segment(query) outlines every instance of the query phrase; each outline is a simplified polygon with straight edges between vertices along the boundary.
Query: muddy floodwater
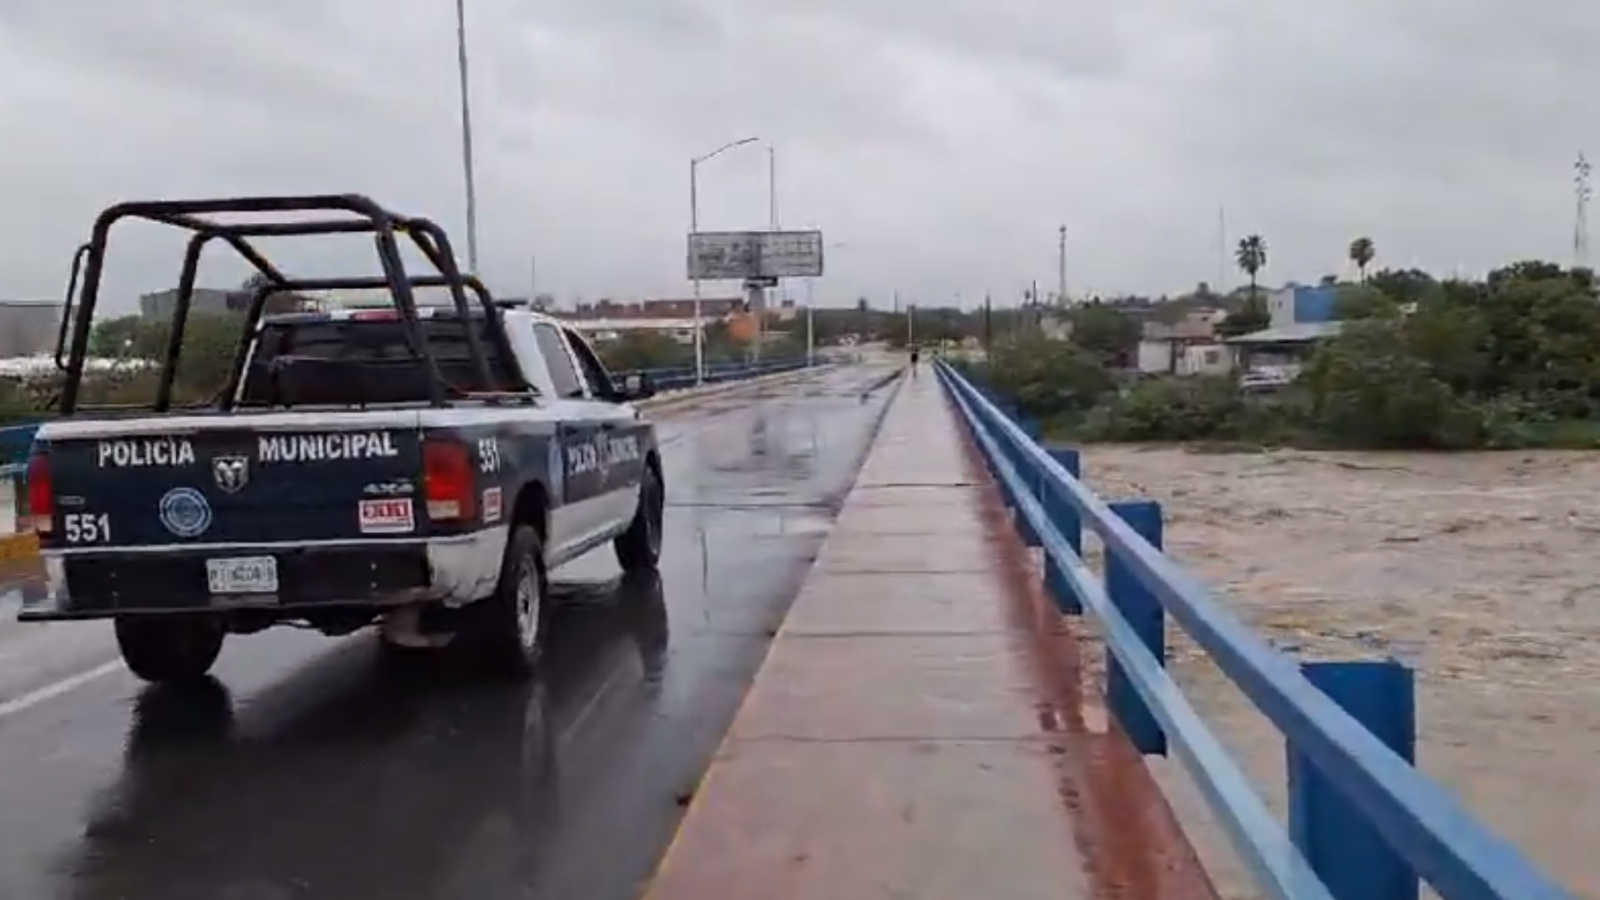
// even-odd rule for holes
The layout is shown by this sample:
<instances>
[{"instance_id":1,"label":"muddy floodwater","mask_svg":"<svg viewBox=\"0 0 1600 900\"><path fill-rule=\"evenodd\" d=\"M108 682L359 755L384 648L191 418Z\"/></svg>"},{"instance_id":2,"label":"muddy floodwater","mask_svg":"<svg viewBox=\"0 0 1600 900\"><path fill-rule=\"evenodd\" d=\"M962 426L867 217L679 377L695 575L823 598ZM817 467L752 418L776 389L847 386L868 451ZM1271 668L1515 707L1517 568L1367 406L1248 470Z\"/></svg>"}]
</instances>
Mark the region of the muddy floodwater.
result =
<instances>
[{"instance_id":1,"label":"muddy floodwater","mask_svg":"<svg viewBox=\"0 0 1600 900\"><path fill-rule=\"evenodd\" d=\"M1600 611L1600 453L1399 454L1282 452L1210 455L1169 448L1102 447L1084 452L1086 478L1108 500L1144 496L1163 502L1169 551L1228 599L1232 608L1282 647L1315 659L1398 657L1417 667L1420 766L1455 792L1482 819L1582 897L1600 898ZM1173 634L1173 671L1224 742L1235 751L1280 816L1284 809L1283 747L1275 731L1183 637ZM1158 772L1229 900L1256 896L1176 764L1157 762Z\"/></svg>"}]
</instances>

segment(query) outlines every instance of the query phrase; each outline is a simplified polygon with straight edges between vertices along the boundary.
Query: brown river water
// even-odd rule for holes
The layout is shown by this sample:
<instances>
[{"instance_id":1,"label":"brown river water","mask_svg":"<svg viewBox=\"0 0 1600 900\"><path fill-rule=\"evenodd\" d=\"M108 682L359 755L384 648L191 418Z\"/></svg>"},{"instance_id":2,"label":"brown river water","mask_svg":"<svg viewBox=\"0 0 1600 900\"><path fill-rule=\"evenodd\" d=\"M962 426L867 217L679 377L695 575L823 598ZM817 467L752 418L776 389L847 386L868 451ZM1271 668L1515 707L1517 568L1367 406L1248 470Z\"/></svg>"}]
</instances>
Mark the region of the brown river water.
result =
<instances>
[{"instance_id":1,"label":"brown river water","mask_svg":"<svg viewBox=\"0 0 1600 900\"><path fill-rule=\"evenodd\" d=\"M1083 454L1086 479L1107 499L1153 498L1164 504L1167 550L1226 598L1231 608L1284 648L1316 660L1395 656L1415 666L1418 684L1419 767L1451 789L1489 826L1521 847L1542 868L1586 899L1600 896L1600 453L1551 452L1441 455L1301 452L1206 454L1170 448L1097 447ZM1282 738L1176 628L1169 626L1173 672L1220 738L1236 754L1281 818L1285 809ZM1227 900L1258 897L1177 762L1155 761L1153 766Z\"/></svg>"}]
</instances>

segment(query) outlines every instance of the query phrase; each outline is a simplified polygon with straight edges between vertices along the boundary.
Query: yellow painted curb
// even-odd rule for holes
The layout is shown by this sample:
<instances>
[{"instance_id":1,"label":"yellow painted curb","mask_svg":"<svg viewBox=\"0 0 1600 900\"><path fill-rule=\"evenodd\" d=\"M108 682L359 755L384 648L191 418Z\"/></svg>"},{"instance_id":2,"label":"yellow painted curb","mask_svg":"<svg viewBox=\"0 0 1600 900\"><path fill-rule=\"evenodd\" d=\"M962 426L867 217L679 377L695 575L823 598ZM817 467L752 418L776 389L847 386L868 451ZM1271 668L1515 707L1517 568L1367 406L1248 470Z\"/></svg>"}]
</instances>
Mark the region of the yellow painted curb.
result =
<instances>
[{"instance_id":1,"label":"yellow painted curb","mask_svg":"<svg viewBox=\"0 0 1600 900\"><path fill-rule=\"evenodd\" d=\"M4 565L19 561L29 561L37 559L39 555L39 542L36 534L30 531L0 536L0 565Z\"/></svg>"}]
</instances>

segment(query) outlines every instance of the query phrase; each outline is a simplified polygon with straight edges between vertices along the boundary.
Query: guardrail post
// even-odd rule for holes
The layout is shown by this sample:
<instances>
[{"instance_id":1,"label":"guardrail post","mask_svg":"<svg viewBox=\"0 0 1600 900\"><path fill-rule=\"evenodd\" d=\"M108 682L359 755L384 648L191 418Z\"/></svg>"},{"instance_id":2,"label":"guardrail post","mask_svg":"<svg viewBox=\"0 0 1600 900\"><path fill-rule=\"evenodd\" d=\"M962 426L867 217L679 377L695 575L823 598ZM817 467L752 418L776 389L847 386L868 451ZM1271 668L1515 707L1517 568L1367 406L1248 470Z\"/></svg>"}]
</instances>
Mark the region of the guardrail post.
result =
<instances>
[{"instance_id":1,"label":"guardrail post","mask_svg":"<svg viewBox=\"0 0 1600 900\"><path fill-rule=\"evenodd\" d=\"M1105 557L1105 582L1110 601L1129 623L1144 645L1162 666L1166 664L1164 621L1164 611L1159 601L1137 579L1118 556L1108 548ZM1122 666L1107 650L1107 704L1140 754L1165 756L1167 751L1166 736L1131 682ZM1154 501L1140 500L1111 503L1111 510L1157 550L1163 546L1163 526L1160 504Z\"/></svg>"},{"instance_id":2,"label":"guardrail post","mask_svg":"<svg viewBox=\"0 0 1600 900\"><path fill-rule=\"evenodd\" d=\"M1063 536L1075 554L1082 557L1082 535L1081 522L1076 508L1066 497L1059 486L1047 480L1041 471L1040 476L1043 488L1041 500L1053 525ZM1059 610L1066 615L1082 615L1082 605L1063 569L1047 554L1044 563L1044 580L1046 588ZM1081 459L1077 449L1051 448L1046 452L1074 478L1079 478L1081 471Z\"/></svg>"},{"instance_id":3,"label":"guardrail post","mask_svg":"<svg viewBox=\"0 0 1600 900\"><path fill-rule=\"evenodd\" d=\"M1029 494L1042 502L1043 498L1042 485L1044 473L1031 456L1024 448L1012 447L1011 461L1026 485ZM1017 502L1018 512L1015 520L1017 529L1025 545L1034 549L1043 546L1039 534L1021 510L1020 502ZM1037 421L1030 418L1018 418L1017 423L1029 440L1037 443L1042 431Z\"/></svg>"},{"instance_id":4,"label":"guardrail post","mask_svg":"<svg viewBox=\"0 0 1600 900\"><path fill-rule=\"evenodd\" d=\"M1287 748L1290 838L1336 900L1418 900L1421 884L1415 872L1332 782L1290 744ZM1409 764L1415 764L1416 733L1414 672L1396 660L1306 663L1301 667L1305 677Z\"/></svg>"}]
</instances>

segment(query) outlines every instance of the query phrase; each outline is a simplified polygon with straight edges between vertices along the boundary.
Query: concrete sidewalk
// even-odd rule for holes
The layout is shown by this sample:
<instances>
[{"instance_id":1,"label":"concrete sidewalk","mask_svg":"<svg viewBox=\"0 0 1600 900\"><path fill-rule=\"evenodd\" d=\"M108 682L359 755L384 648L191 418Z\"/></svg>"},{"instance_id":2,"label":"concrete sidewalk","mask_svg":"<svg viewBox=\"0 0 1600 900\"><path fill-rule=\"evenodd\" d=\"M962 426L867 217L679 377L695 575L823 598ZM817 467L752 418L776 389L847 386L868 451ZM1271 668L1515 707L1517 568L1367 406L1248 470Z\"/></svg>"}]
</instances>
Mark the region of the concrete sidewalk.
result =
<instances>
[{"instance_id":1,"label":"concrete sidewalk","mask_svg":"<svg viewBox=\"0 0 1600 900\"><path fill-rule=\"evenodd\" d=\"M648 892L647 900L872 900L877 897L928 900L1061 900L1076 897L1180 900L1213 896L1141 761L1095 709L1086 709L1076 663L1076 640L1039 594L1027 555L930 370L903 385L831 534Z\"/></svg>"}]
</instances>

